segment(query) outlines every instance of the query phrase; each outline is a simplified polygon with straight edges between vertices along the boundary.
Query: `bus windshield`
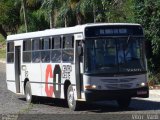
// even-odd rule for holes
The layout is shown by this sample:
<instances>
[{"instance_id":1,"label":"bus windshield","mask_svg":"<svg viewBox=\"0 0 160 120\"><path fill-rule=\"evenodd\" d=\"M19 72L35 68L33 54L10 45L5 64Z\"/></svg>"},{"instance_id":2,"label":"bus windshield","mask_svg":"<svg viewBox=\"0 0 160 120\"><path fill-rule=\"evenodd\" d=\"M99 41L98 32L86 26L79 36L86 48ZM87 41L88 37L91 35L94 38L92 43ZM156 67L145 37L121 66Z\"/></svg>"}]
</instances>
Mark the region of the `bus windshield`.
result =
<instances>
[{"instance_id":1,"label":"bus windshield","mask_svg":"<svg viewBox=\"0 0 160 120\"><path fill-rule=\"evenodd\" d=\"M122 37L118 38L112 38L90 39L86 39L85 46L85 53L86 51L85 60L85 72L88 73L116 73L135 72L141 72L146 70L145 60L144 49L144 38L140 37Z\"/></svg>"}]
</instances>

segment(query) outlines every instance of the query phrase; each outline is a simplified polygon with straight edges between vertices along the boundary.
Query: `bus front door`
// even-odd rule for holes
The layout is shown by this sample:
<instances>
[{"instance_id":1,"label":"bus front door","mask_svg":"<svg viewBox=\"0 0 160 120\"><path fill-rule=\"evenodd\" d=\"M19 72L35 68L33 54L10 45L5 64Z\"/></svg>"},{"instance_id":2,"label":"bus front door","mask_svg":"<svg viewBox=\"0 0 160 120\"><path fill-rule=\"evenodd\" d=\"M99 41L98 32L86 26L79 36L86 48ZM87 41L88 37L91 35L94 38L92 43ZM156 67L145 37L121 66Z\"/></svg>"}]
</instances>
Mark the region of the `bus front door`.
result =
<instances>
[{"instance_id":1,"label":"bus front door","mask_svg":"<svg viewBox=\"0 0 160 120\"><path fill-rule=\"evenodd\" d=\"M76 82L77 94L77 98L80 99L81 99L81 92L83 88L81 87L83 86L82 73L81 72L83 68L83 57L82 53L83 55L82 41L77 40L76 43L75 59L75 66L76 78Z\"/></svg>"}]
</instances>

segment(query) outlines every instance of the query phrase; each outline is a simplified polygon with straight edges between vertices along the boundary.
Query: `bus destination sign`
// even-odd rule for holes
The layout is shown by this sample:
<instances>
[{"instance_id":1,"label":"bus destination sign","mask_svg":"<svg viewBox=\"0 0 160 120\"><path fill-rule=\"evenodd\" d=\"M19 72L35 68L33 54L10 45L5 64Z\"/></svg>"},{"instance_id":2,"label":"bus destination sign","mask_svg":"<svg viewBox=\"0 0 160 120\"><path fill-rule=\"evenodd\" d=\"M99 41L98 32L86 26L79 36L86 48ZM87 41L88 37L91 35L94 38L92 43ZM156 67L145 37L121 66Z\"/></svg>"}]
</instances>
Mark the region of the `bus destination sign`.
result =
<instances>
[{"instance_id":1,"label":"bus destination sign","mask_svg":"<svg viewBox=\"0 0 160 120\"><path fill-rule=\"evenodd\" d=\"M143 35L143 31L141 27L142 26L100 26L96 27L98 26L94 27L93 26L91 27L87 27L85 30L85 36L87 37L91 37L106 36L119 36L134 35Z\"/></svg>"}]
</instances>

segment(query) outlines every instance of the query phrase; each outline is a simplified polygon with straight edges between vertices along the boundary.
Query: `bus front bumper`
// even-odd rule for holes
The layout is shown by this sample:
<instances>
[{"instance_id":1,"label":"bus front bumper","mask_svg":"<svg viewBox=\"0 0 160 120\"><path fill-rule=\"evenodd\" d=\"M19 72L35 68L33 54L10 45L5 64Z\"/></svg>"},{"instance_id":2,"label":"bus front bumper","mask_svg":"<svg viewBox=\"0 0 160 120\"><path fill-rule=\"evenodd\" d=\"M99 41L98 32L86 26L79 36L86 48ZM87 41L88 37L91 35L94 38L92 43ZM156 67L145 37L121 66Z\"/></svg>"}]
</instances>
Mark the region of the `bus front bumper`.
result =
<instances>
[{"instance_id":1,"label":"bus front bumper","mask_svg":"<svg viewBox=\"0 0 160 120\"><path fill-rule=\"evenodd\" d=\"M90 101L88 102L93 101L108 100L114 100L122 98L135 97L148 98L149 96L149 88L147 87L144 87L140 88L133 89L117 90L87 90L85 91L85 95L86 101Z\"/></svg>"}]
</instances>

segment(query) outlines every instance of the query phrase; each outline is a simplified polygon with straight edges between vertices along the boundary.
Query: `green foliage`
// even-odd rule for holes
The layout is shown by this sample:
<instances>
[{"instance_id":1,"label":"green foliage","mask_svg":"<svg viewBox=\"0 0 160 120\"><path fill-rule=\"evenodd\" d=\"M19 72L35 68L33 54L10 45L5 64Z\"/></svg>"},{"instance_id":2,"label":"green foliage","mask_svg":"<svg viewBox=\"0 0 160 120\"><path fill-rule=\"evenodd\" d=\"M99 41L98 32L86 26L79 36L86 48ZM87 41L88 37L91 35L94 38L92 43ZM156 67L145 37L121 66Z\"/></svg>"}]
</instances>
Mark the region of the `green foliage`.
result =
<instances>
[{"instance_id":1,"label":"green foliage","mask_svg":"<svg viewBox=\"0 0 160 120\"><path fill-rule=\"evenodd\" d=\"M5 59L5 54L6 52L5 45L6 47L4 38L1 34L0 36L0 59Z\"/></svg>"},{"instance_id":2,"label":"green foliage","mask_svg":"<svg viewBox=\"0 0 160 120\"><path fill-rule=\"evenodd\" d=\"M43 13L40 12L42 11L37 10L39 11L35 11L27 15L29 16L28 23L28 31L30 32L34 31L38 31L43 30L49 28L49 24L48 23L45 19L45 17ZM18 33L22 33L25 32L25 27L23 24L19 27L18 32Z\"/></svg>"},{"instance_id":3,"label":"green foliage","mask_svg":"<svg viewBox=\"0 0 160 120\"><path fill-rule=\"evenodd\" d=\"M15 32L19 24L20 24L19 14L18 10L19 12L19 8L18 8L15 6L14 6L13 2L14 4L14 0L1 0L0 3L0 9L1 7L0 12L0 24L2 24L4 28L11 31L11 32Z\"/></svg>"},{"instance_id":4,"label":"green foliage","mask_svg":"<svg viewBox=\"0 0 160 120\"><path fill-rule=\"evenodd\" d=\"M160 60L159 62L160 56L160 1L158 0L146 0L144 1L136 0L135 5L135 19L138 23L142 24L145 29L146 39L149 41L151 41L152 47L152 59L151 57L148 61L149 70L154 73L157 74L158 71L160 67Z\"/></svg>"},{"instance_id":5,"label":"green foliage","mask_svg":"<svg viewBox=\"0 0 160 120\"><path fill-rule=\"evenodd\" d=\"M160 84L160 72L155 73L157 74L149 73L149 77L148 82L149 86L153 86L157 84Z\"/></svg>"}]
</instances>

